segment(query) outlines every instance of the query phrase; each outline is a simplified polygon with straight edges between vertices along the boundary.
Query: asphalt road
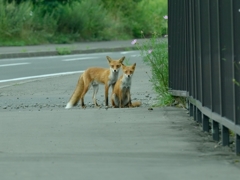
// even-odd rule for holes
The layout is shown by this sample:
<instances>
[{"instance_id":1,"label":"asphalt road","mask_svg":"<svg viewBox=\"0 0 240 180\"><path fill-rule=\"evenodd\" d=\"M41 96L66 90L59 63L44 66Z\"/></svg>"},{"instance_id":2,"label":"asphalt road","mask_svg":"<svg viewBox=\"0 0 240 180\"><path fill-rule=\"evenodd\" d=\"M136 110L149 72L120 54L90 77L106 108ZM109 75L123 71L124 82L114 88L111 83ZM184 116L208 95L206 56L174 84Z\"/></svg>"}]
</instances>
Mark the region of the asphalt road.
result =
<instances>
[{"instance_id":1,"label":"asphalt road","mask_svg":"<svg viewBox=\"0 0 240 180\"><path fill-rule=\"evenodd\" d=\"M23 80L42 77L47 77L59 75L63 75L83 72L86 68L94 66L103 67L108 67L106 56L110 56L114 59L118 59L123 56L127 56L125 62L129 62L129 63L133 62L142 63L140 56L138 51L125 51L121 52L107 52L103 53L83 54L76 55L54 56L38 57L24 58L4 59L0 60L0 83L14 81L19 80Z\"/></svg>"},{"instance_id":2,"label":"asphalt road","mask_svg":"<svg viewBox=\"0 0 240 180\"><path fill-rule=\"evenodd\" d=\"M109 56L115 59L125 56L125 64L137 63L137 67L134 76L132 89L137 91L132 96L133 100L141 100L143 106L149 106L151 103L156 102L156 95L151 93L152 91L151 86L145 84L144 81L151 73L142 60L138 51L129 51L125 52L112 52L88 54L61 56L55 56L32 58L8 59L0 60L1 75L0 86L0 111L14 111L25 110L23 111L43 110L64 109L68 101L76 86L79 76L86 68L94 66L104 67L108 68L108 62L105 56ZM92 107L92 90L91 88L85 97L85 101L89 107ZM97 97L99 104L104 104L103 87L101 84ZM26 63L21 65L20 63ZM46 82L45 79L49 79ZM143 88L145 86L148 88Z\"/></svg>"}]
</instances>

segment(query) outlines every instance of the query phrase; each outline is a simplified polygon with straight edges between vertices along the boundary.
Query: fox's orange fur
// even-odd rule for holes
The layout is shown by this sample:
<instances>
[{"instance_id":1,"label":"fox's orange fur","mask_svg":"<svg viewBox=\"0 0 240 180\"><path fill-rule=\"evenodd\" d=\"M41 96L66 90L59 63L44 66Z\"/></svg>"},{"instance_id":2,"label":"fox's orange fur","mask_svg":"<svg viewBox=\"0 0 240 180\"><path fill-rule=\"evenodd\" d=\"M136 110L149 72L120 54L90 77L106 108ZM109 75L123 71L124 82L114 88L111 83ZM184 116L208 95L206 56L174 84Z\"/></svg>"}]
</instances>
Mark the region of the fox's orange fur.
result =
<instances>
[{"instance_id":1,"label":"fox's orange fur","mask_svg":"<svg viewBox=\"0 0 240 180\"><path fill-rule=\"evenodd\" d=\"M136 107L141 105L141 102L137 101L132 103L131 100L130 87L131 89L131 82L134 71L135 71L136 63L134 63L134 64L130 66L126 66L122 64L122 67L123 73L116 83L113 89L113 91L111 97L112 106L121 108L126 106L131 107Z\"/></svg>"},{"instance_id":2,"label":"fox's orange fur","mask_svg":"<svg viewBox=\"0 0 240 180\"><path fill-rule=\"evenodd\" d=\"M109 63L110 68L106 68L94 67L88 68L80 77L77 85L74 92L65 108L67 109L77 105L78 101L81 100L81 105L84 109L85 108L84 99L84 97L91 85L93 86L93 102L95 106L99 106L98 105L96 101L96 95L98 91L98 87L100 83L105 85L105 105L108 106L108 95L109 87L112 86L113 88L118 78L119 71L121 67L122 62L124 61L125 57L123 57L117 60L114 60L108 56L106 57Z\"/></svg>"}]
</instances>

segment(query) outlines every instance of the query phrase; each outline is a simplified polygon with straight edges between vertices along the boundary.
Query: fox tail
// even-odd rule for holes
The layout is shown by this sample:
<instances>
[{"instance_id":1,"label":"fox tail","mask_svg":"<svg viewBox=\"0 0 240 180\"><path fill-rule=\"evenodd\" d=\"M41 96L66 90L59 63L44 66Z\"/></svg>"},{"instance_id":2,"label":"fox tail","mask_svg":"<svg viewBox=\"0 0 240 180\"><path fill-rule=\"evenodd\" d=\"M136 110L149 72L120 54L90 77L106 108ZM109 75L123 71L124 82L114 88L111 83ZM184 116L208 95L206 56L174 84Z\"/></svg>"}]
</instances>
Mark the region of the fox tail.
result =
<instances>
[{"instance_id":1,"label":"fox tail","mask_svg":"<svg viewBox=\"0 0 240 180\"><path fill-rule=\"evenodd\" d=\"M84 86L83 75L81 75L79 79L76 87L75 90L65 108L65 109L69 109L72 108L72 107L77 105L80 99L81 95L83 91Z\"/></svg>"},{"instance_id":2,"label":"fox tail","mask_svg":"<svg viewBox=\"0 0 240 180\"><path fill-rule=\"evenodd\" d=\"M141 103L140 101L136 101L131 103L131 107L138 107L142 104Z\"/></svg>"}]
</instances>

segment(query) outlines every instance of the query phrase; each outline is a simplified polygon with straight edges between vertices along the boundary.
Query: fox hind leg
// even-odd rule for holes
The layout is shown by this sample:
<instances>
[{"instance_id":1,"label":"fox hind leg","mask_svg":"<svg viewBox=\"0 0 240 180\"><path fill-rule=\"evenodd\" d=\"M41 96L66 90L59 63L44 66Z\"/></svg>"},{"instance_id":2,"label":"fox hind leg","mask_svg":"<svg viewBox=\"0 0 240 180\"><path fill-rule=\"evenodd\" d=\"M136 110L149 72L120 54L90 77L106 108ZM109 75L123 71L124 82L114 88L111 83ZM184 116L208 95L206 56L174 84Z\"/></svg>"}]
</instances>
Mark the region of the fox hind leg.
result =
<instances>
[{"instance_id":1,"label":"fox hind leg","mask_svg":"<svg viewBox=\"0 0 240 180\"><path fill-rule=\"evenodd\" d=\"M114 108L118 107L118 103L119 104L117 96L113 93L111 99L112 104L113 108Z\"/></svg>"},{"instance_id":2,"label":"fox hind leg","mask_svg":"<svg viewBox=\"0 0 240 180\"><path fill-rule=\"evenodd\" d=\"M89 88L89 86L86 87L85 86L81 95L81 99L80 97L81 101L81 104L82 108L86 108L86 106L84 102L84 97L87 92Z\"/></svg>"},{"instance_id":3,"label":"fox hind leg","mask_svg":"<svg viewBox=\"0 0 240 180\"><path fill-rule=\"evenodd\" d=\"M92 84L93 90L93 97L92 95L93 102L95 106L95 107L99 107L99 105L97 103L96 97L99 87L99 85L95 83L96 84Z\"/></svg>"}]
</instances>

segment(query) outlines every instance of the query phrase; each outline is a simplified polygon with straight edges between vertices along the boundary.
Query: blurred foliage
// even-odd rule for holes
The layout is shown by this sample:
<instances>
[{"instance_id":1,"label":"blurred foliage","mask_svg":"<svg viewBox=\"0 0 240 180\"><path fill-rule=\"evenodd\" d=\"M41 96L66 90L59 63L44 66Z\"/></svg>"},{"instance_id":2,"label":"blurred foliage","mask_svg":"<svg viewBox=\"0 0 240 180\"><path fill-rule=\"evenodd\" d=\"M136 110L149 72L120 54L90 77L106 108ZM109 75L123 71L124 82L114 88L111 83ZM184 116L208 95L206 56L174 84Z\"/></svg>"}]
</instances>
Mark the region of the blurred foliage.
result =
<instances>
[{"instance_id":1,"label":"blurred foliage","mask_svg":"<svg viewBox=\"0 0 240 180\"><path fill-rule=\"evenodd\" d=\"M122 1L110 0L0 0L0 45L12 45L50 43L68 43L78 41L89 41L112 40L135 38L141 38L141 32L144 32L146 37L151 37L152 33L157 33L161 36L167 34L167 23L162 17L167 14L167 0L126 0Z\"/></svg>"}]
</instances>

